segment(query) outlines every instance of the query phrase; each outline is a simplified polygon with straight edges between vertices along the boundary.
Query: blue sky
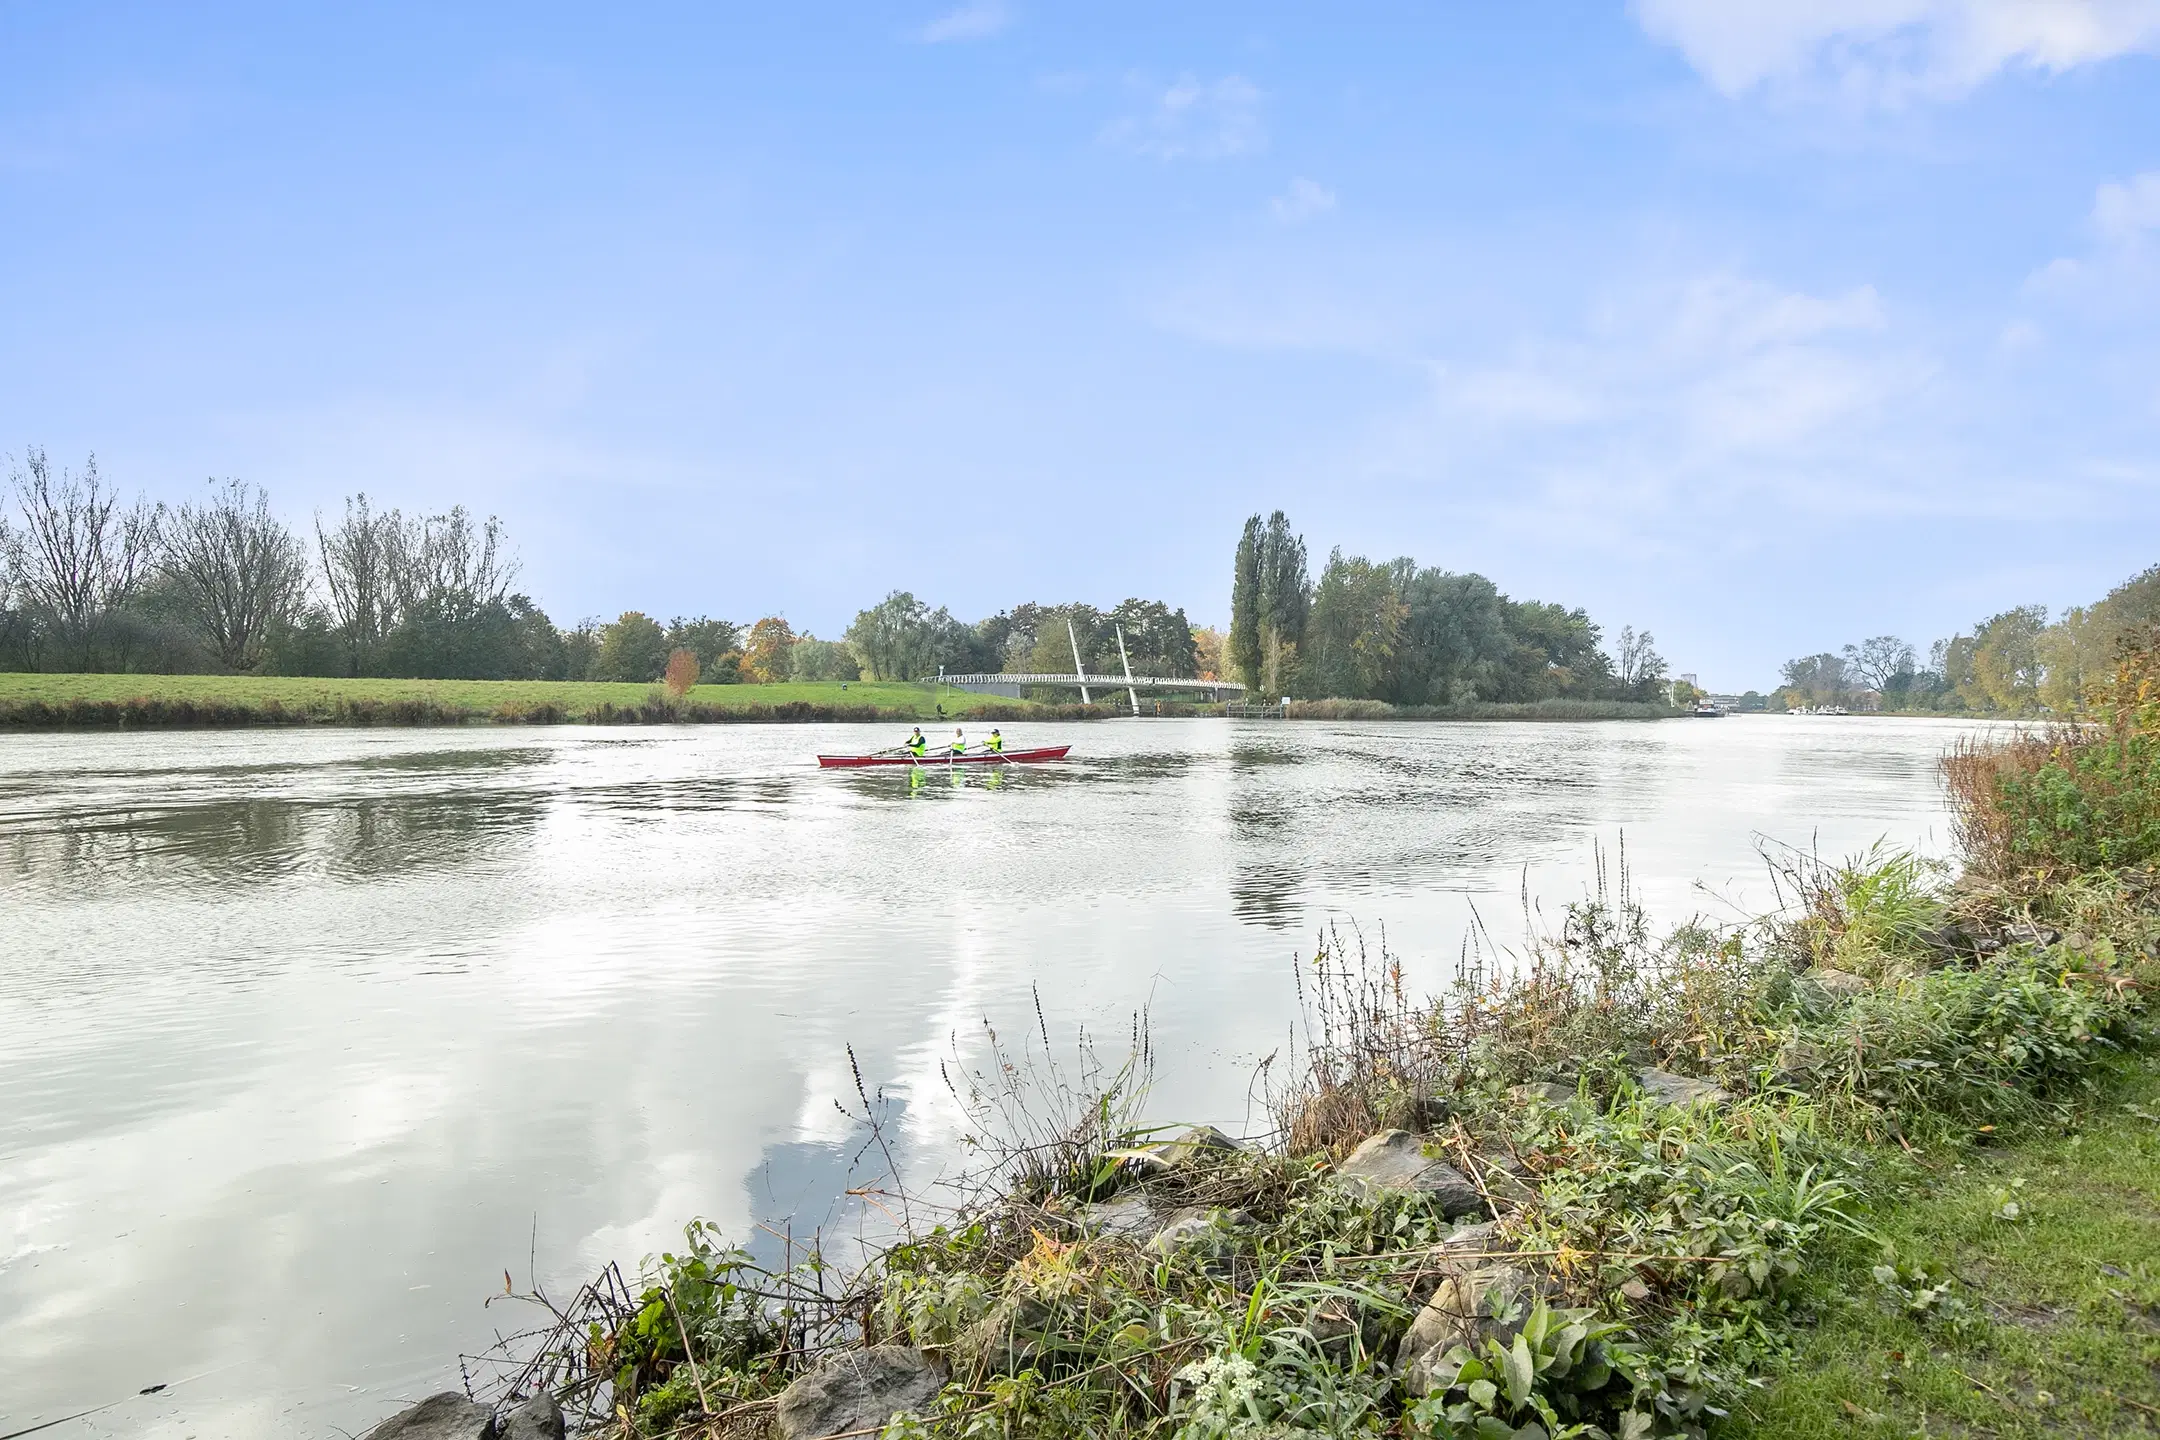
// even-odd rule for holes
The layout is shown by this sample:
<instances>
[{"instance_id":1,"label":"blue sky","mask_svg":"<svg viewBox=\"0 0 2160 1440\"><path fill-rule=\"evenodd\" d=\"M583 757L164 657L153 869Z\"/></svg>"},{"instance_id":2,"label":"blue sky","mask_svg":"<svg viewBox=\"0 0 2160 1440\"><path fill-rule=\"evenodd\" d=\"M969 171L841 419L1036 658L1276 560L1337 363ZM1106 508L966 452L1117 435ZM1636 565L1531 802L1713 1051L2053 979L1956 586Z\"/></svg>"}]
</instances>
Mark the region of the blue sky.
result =
<instances>
[{"instance_id":1,"label":"blue sky","mask_svg":"<svg viewBox=\"0 0 2160 1440\"><path fill-rule=\"evenodd\" d=\"M1230 551L1244 514L1285 507L1311 545L1484 571L1512 594L1584 605L1609 628L1648 626L1673 664L1719 686L1767 685L1780 659L1890 630L1924 643L2009 604L2089 600L2160 552L2160 0L1646 0L1630 5L916 5L191 7L0 2L0 452L35 445L167 501L227 474L262 483L295 521L357 489L410 509L464 503L507 520L532 594L561 622L623 609L789 619L825 634L896 586L973 617L1022 601L1161 596L1207 622L1226 618Z\"/></svg>"}]
</instances>

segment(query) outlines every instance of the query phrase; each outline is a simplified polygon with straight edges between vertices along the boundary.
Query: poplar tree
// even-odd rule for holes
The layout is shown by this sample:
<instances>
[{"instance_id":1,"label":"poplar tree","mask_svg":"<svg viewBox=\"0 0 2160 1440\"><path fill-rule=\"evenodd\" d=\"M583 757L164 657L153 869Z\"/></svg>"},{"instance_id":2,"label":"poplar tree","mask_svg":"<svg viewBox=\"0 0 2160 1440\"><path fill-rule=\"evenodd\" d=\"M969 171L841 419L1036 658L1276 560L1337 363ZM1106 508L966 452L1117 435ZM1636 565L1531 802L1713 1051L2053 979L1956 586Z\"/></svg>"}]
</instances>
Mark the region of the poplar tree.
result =
<instances>
[{"instance_id":1,"label":"poplar tree","mask_svg":"<svg viewBox=\"0 0 2160 1440\"><path fill-rule=\"evenodd\" d=\"M1236 553L1233 581L1230 630L1226 644L1226 660L1231 677L1256 693L1261 679L1261 590L1263 527L1261 517L1256 513L1247 519Z\"/></svg>"},{"instance_id":2,"label":"poplar tree","mask_svg":"<svg viewBox=\"0 0 2160 1440\"><path fill-rule=\"evenodd\" d=\"M1270 696L1286 694L1294 676L1298 647L1303 643L1312 602L1312 590L1303 538L1292 533L1285 513L1279 510L1272 513L1259 540L1258 629L1259 673Z\"/></svg>"}]
</instances>

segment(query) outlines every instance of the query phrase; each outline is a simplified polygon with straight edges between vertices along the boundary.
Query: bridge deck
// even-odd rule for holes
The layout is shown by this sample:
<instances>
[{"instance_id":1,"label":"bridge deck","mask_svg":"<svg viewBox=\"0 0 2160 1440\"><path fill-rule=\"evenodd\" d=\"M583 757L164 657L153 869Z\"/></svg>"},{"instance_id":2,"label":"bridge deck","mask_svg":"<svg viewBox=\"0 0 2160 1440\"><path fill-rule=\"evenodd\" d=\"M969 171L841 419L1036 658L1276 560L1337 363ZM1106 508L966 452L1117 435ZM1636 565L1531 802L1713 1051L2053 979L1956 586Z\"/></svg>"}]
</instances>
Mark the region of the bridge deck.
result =
<instances>
[{"instance_id":1,"label":"bridge deck","mask_svg":"<svg viewBox=\"0 0 2160 1440\"><path fill-rule=\"evenodd\" d=\"M1187 678L1135 676L1128 680L1122 674L1094 674L1090 675L1041 673L970 673L943 676L943 683L962 688L979 685L1031 685L1077 687L1105 690L1122 690L1129 686L1136 689L1223 692L1243 694L1245 686L1236 682Z\"/></svg>"}]
</instances>

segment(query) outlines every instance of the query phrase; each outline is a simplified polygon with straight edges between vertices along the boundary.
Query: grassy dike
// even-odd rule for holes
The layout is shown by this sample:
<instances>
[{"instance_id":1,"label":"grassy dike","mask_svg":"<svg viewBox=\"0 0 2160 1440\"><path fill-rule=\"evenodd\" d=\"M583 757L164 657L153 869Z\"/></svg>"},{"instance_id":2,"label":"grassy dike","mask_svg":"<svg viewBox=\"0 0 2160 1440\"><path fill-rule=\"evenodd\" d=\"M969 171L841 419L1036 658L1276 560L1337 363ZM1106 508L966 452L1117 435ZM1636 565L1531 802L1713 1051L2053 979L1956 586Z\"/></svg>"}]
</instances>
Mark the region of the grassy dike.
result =
<instances>
[{"instance_id":1,"label":"grassy dike","mask_svg":"<svg viewBox=\"0 0 2160 1440\"><path fill-rule=\"evenodd\" d=\"M1101 712L1095 708L1046 705L903 682L839 682L694 686L679 704L654 685L587 682L437 680L188 675L0 673L0 728L129 728L334 724L590 723L715 723L775 721L918 721L946 716L983 719L1076 718Z\"/></svg>"},{"instance_id":2,"label":"grassy dike","mask_svg":"<svg viewBox=\"0 0 2160 1440\"><path fill-rule=\"evenodd\" d=\"M664 1436L1106 1437L1413 1436L1513 1440L1637 1440L1648 1436L2129 1435L2159 1429L2155 1305L2160 1303L2160 1086L2151 1000L2160 954L2160 659L2130 658L2093 726L1959 750L1945 761L1964 850L1958 872L1900 853L1783 866L1784 910L1745 926L1654 928L1619 876L1513 955L1471 954L1447 994L1410 997L1391 958L1329 934L1300 974L1307 1042L1269 1075L1274 1132L1249 1142L1142 1125L1150 1047L1143 1024L1124 1063L1058 1070L1029 1042L947 1076L985 1160L972 1191L909 1197L890 1184L867 1193L897 1230L889 1249L848 1270L800 1248L763 1262L701 1222L631 1279L613 1267L494 1359L494 1393L554 1392L594 1434Z\"/></svg>"},{"instance_id":3,"label":"grassy dike","mask_svg":"<svg viewBox=\"0 0 2160 1440\"><path fill-rule=\"evenodd\" d=\"M19 672L0 674L0 728L157 728L331 725L718 723L770 722L1073 719L1123 714L1123 693L1107 683L1097 704L1085 706L981 695L923 682L818 682L695 686L677 703L655 685L585 682ZM1682 712L1647 703L1553 700L1527 703L1405 708L1374 701L1297 701L1287 711L1292 720L1646 720L1670 718ZM1169 703L1170 714L1220 714L1220 707L1179 700Z\"/></svg>"}]
</instances>

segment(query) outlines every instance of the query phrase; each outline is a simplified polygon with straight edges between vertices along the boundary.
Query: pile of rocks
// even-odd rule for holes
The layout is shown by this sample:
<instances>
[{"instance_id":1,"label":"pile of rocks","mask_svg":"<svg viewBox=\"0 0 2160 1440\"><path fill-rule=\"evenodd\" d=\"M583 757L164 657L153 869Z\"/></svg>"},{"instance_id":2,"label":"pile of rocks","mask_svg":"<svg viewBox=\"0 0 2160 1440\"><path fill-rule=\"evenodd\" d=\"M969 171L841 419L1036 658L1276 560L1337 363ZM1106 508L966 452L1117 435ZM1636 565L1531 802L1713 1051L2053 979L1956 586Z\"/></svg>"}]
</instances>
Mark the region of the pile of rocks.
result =
<instances>
[{"instance_id":1,"label":"pile of rocks","mask_svg":"<svg viewBox=\"0 0 2160 1440\"><path fill-rule=\"evenodd\" d=\"M1479 1351L1490 1338L1505 1347L1519 1331L1534 1299L1554 1293L1550 1278L1511 1252L1495 1221L1535 1198L1532 1178L1512 1156L1495 1151L1463 1156L1474 1177L1434 1151L1423 1137L1392 1128L1367 1137L1334 1171L1336 1182L1371 1197L1389 1193L1427 1196L1442 1215L1458 1222L1432 1257L1436 1283L1395 1350L1395 1366L1413 1395L1430 1392L1445 1356L1458 1345ZM874 1434L898 1415L933 1408L949 1373L941 1355L889 1343L835 1354L791 1383L775 1402L773 1416L781 1440L818 1440ZM1255 1222L1243 1211L1170 1204L1146 1182L1217 1161L1244 1147L1217 1129L1198 1127L1138 1151L1125 1162L1139 1183L1107 1201L1083 1206L1071 1220L1081 1234L1114 1237L1162 1251L1209 1245L1228 1252ZM545 1396L498 1410L449 1392L423 1401L371 1430L364 1440L564 1440L563 1416ZM1655 1102L1685 1107L1729 1104L1731 1096L1710 1081L1648 1068L1635 1077L1642 1092ZM1027 1315L994 1315L989 1322L1009 1351L993 1369L1029 1364ZM1365 1326L1363 1316L1321 1308L1309 1325L1322 1344L1346 1343ZM1513 1098L1521 1104L1567 1106L1581 1103L1574 1088L1548 1082L1514 1087Z\"/></svg>"},{"instance_id":2,"label":"pile of rocks","mask_svg":"<svg viewBox=\"0 0 2160 1440\"><path fill-rule=\"evenodd\" d=\"M500 1409L476 1402L459 1392L444 1392L426 1398L371 1429L362 1440L565 1440L565 1420L555 1400L547 1395L512 1403Z\"/></svg>"}]
</instances>

